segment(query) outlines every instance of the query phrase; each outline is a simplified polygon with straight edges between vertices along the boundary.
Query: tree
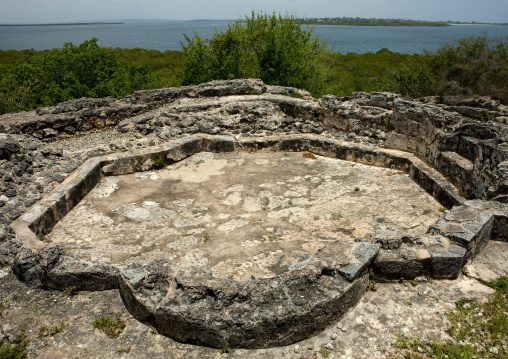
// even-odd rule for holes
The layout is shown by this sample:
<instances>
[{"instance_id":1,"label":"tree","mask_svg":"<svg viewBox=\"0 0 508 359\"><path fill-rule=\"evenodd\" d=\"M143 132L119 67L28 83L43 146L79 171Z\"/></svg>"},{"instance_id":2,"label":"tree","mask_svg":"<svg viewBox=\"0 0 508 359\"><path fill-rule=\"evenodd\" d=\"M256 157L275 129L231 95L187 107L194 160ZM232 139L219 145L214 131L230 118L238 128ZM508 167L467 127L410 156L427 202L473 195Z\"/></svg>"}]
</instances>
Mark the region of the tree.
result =
<instances>
[{"instance_id":1,"label":"tree","mask_svg":"<svg viewBox=\"0 0 508 359\"><path fill-rule=\"evenodd\" d=\"M76 46L71 43L66 43L62 49L53 49L45 52L40 56L25 56L17 62L13 70L0 69L0 113L28 110L38 107L52 105L74 98L85 97L104 97L109 96L122 97L142 87L150 79L150 71L147 65L138 66L126 64L118 61L113 50L99 47L95 38Z\"/></svg>"},{"instance_id":2,"label":"tree","mask_svg":"<svg viewBox=\"0 0 508 359\"><path fill-rule=\"evenodd\" d=\"M185 66L183 80L183 84L197 84L205 81L236 78L261 78L266 84L290 86L307 89L312 92L318 92L322 85L320 78L323 73L324 59L329 52L326 48L325 43L315 36L312 29L303 28L303 23L296 20L294 16L251 12L251 16L229 25L226 32L216 32L211 39L202 39L196 32L193 38L185 37L188 44L182 46L185 57Z\"/></svg>"}]
</instances>

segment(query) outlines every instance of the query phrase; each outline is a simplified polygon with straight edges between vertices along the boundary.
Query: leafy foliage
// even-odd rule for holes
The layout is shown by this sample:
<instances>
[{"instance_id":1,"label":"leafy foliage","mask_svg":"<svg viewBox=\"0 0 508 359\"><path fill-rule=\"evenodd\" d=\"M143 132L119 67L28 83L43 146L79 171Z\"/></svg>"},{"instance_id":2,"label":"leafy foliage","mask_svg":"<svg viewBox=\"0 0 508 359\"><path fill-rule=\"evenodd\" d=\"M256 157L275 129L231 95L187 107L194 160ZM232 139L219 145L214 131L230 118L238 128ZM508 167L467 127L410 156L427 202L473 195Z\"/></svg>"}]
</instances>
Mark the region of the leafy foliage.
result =
<instances>
[{"instance_id":1,"label":"leafy foliage","mask_svg":"<svg viewBox=\"0 0 508 359\"><path fill-rule=\"evenodd\" d=\"M292 16L252 12L251 16L231 24L226 32L216 32L211 39L202 39L196 32L193 38L186 37L186 45L182 45L182 51L161 51L140 49L115 49L99 48L96 38L77 45L68 42L63 48L45 51L23 50L0 51L0 114L33 109L42 106L52 105L72 98L113 96L119 98L138 90L196 84L212 80L239 78L260 78L267 84L289 86L307 90L317 97L327 94L347 96L356 91L391 91L413 98L431 95L469 96L474 95L490 96L508 105L508 48L505 42L490 42L484 37L464 39L453 45L446 46L433 53L428 52L422 55L397 54L383 48L376 53L334 53L327 49L324 42L314 36L313 31ZM491 114L486 113L483 119L488 120ZM291 95L299 98L298 91Z\"/></svg>"},{"instance_id":2,"label":"leafy foliage","mask_svg":"<svg viewBox=\"0 0 508 359\"><path fill-rule=\"evenodd\" d=\"M74 98L85 97L102 97L111 96L122 97L141 87L149 79L150 71L146 65L131 65L117 61L115 54L112 50L99 47L95 38L76 46L71 43L65 44L63 48L43 52L41 56L24 56L17 62L13 69L9 70L5 67L0 67L0 113L11 112L55 104Z\"/></svg>"},{"instance_id":3,"label":"leafy foliage","mask_svg":"<svg viewBox=\"0 0 508 359\"><path fill-rule=\"evenodd\" d=\"M491 42L487 40L485 36L481 36L460 40L456 46L446 46L438 50L432 57L430 64L431 71L435 73L440 83L440 88L435 89L446 93L472 95L470 94L488 95L504 102L508 104L508 48L504 42Z\"/></svg>"},{"instance_id":4,"label":"leafy foliage","mask_svg":"<svg viewBox=\"0 0 508 359\"><path fill-rule=\"evenodd\" d=\"M202 39L196 32L193 38L185 37L188 44L182 45L185 58L185 65L183 79L183 85L196 84L212 80L239 78L261 78L266 84L290 86L307 89L312 92L318 91L321 84L323 61L328 52L323 43L316 37L311 29L302 27L302 23L296 20L293 16L261 13L252 12L251 17L246 17L245 21L239 20L229 26L226 32L216 32L211 39Z\"/></svg>"},{"instance_id":5,"label":"leafy foliage","mask_svg":"<svg viewBox=\"0 0 508 359\"><path fill-rule=\"evenodd\" d=\"M454 45L448 45L441 48L434 53L426 53L424 57L414 58L403 66L397 75L398 85L396 89L403 94L413 97L435 94L440 95L469 96L474 95L489 96L506 104L508 103L508 46L503 41L489 41L484 35L460 40Z\"/></svg>"},{"instance_id":6,"label":"leafy foliage","mask_svg":"<svg viewBox=\"0 0 508 359\"><path fill-rule=\"evenodd\" d=\"M399 68L405 63L410 61L415 57L420 55L410 55L394 53L386 49L382 49L375 53L368 53L362 54L350 53L346 54L334 53L328 55L325 82L322 94L332 94L342 96L346 96L358 91L370 92L375 91L394 91L397 82L396 78L396 74Z\"/></svg>"},{"instance_id":7,"label":"leafy foliage","mask_svg":"<svg viewBox=\"0 0 508 359\"><path fill-rule=\"evenodd\" d=\"M0 346L0 359L22 359L27 358L26 346L28 345L29 341L25 338L28 336L24 333L20 333L15 340L11 343L5 343Z\"/></svg>"}]
</instances>

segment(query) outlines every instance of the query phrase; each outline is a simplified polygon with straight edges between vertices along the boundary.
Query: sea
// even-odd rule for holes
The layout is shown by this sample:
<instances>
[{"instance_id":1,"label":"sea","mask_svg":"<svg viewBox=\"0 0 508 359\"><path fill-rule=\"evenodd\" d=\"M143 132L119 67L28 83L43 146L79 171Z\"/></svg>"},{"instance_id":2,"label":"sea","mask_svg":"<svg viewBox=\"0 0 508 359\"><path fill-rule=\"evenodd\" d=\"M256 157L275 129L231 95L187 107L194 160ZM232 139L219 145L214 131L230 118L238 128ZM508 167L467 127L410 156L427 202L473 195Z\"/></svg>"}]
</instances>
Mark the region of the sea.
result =
<instances>
[{"instance_id":1,"label":"sea","mask_svg":"<svg viewBox=\"0 0 508 359\"><path fill-rule=\"evenodd\" d=\"M188 21L166 20L116 20L112 24L100 23L81 25L60 25L0 26L0 50L20 50L27 49L42 50L62 47L66 43L70 42L76 45L96 37L100 46L115 48L140 48L164 51L169 50L181 50L186 41L184 34L192 38L196 32L204 39L212 37L215 31L222 32L227 30L228 26L234 20L196 20ZM475 36L485 36L489 39L505 41L508 39L508 26L496 25L456 25L445 27L383 27L361 26L313 25L315 34L325 41L333 51L343 54L350 53L374 53L384 48L394 52L405 54L420 54L426 51L434 51L446 44L454 44L458 40Z\"/></svg>"}]
</instances>

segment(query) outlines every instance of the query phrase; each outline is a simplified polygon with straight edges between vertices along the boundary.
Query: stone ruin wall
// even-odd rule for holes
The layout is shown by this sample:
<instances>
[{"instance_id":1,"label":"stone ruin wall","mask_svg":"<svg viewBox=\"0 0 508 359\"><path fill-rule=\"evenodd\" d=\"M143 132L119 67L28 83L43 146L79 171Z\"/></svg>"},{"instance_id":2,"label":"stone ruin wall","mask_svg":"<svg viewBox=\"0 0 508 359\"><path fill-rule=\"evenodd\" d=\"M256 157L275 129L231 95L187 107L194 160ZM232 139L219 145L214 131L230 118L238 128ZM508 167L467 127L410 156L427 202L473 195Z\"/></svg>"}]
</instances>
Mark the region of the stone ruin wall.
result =
<instances>
[{"instance_id":1,"label":"stone ruin wall","mask_svg":"<svg viewBox=\"0 0 508 359\"><path fill-rule=\"evenodd\" d=\"M312 133L321 134L326 131L338 138L354 140L410 152L425 160L445 176L469 199L495 199L503 202L507 200L508 187L507 134L508 110L505 106L483 99L462 101L452 106L439 103L437 98L428 98L423 101L409 101L394 93L357 93L347 97L325 96L318 100L311 97L309 93L297 89L268 86L257 80L236 80L176 88L139 91L123 99L79 99L25 113L0 115L0 133L23 134L43 139L63 137L97 129L119 126L118 131L136 131L145 135L155 131L160 138L167 140L194 133L223 134L247 133L245 129L271 132L275 134L296 133ZM251 109L230 103L221 103L220 99L228 96L251 96L248 102L265 104L262 108ZM209 99L175 109L167 109L174 101L185 99ZM293 93L299 93L303 99L288 97Z\"/></svg>"},{"instance_id":2,"label":"stone ruin wall","mask_svg":"<svg viewBox=\"0 0 508 359\"><path fill-rule=\"evenodd\" d=\"M73 283L83 290L100 290L118 288L129 311L138 319L158 328L159 332L183 342L220 346L222 336L227 332L231 345L239 347L264 347L294 342L325 327L330 320L339 317L360 298L366 287L368 272L383 279L413 278L424 273L439 278L456 278L465 261L479 252L489 239L508 240L508 178L508 108L486 99L442 103L437 97L410 102L393 93L357 93L347 97L326 96L316 100L305 91L289 88L267 86L258 80L231 80L178 88L139 91L123 99L78 99L34 111L0 116L0 165L5 169L1 185L1 236L0 253L3 266L11 265L18 278L33 287L59 289ZM449 208L430 229L426 238L420 239L398 233L373 234L374 243L364 243L358 255L359 265L338 267L333 258L333 244L316 257L318 265L312 267L302 264L295 273L282 275L275 284L269 280L225 283L190 268L174 278L183 294L162 305L161 299L166 295L172 267L155 268L151 265L120 272L112 266L85 263L66 256L58 246L47 246L34 252L23 244L33 243L34 233L42 234L61 218L91 190L103 175L112 175L150 169L155 158L162 155L173 163L200 151L229 151L240 149L254 151L268 148L286 151L308 151L332 157L404 170L423 188ZM140 143L118 142L82 150L70 155L41 143L108 128L118 132L135 134ZM294 296L304 291L309 298L295 326L295 313L286 312L274 317L275 308L292 308L293 301L280 297L280 288ZM250 305L264 310L255 321L239 319L248 296ZM437 239L448 243L445 250L437 250L426 242ZM186 308L189 295L193 298L191 311L174 312L173 307ZM185 329L182 333L167 325L168 317ZM33 187L27 185L34 176L23 176L24 170L39 175ZM206 313L211 316L210 322L202 323L195 313ZM325 283L333 290L325 294L318 288ZM258 325L260 320L273 326L272 331ZM286 336L277 338L278 328L284 328ZM53 191L43 192L41 182ZM206 311L213 302L217 311ZM423 248L428 253L422 257L418 255ZM219 323L220 329L214 330L212 323Z\"/></svg>"}]
</instances>

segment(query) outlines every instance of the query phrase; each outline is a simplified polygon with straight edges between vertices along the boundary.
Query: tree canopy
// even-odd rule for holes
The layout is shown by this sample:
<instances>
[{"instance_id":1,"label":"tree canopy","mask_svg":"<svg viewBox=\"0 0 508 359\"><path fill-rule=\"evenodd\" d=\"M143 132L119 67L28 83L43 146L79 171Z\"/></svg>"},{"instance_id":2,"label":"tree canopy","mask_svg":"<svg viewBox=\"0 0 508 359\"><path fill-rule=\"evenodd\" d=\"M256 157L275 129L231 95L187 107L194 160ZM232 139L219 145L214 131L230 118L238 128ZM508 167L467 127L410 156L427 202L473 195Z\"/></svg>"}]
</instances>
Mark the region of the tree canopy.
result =
<instances>
[{"instance_id":1,"label":"tree canopy","mask_svg":"<svg viewBox=\"0 0 508 359\"><path fill-rule=\"evenodd\" d=\"M40 55L25 56L18 61L12 70L0 66L0 113L28 110L38 107L56 104L70 99L82 97L104 97L109 96L122 97L138 89L149 80L150 70L146 65L137 66L118 61L113 50L99 47L98 40L94 38L77 46L67 42L62 49L53 49L49 51L45 51Z\"/></svg>"},{"instance_id":2,"label":"tree canopy","mask_svg":"<svg viewBox=\"0 0 508 359\"><path fill-rule=\"evenodd\" d=\"M218 79L247 78L259 78L268 84L290 86L307 89L311 91L316 90L320 87L320 81L325 55L329 53L324 43L314 34L313 30L304 25L293 16L287 15L259 13L252 12L251 16L229 25L227 32L216 32L211 39L203 39L195 32L193 38L185 36L187 44L182 44L183 51L186 58L183 79L183 85L195 84Z\"/></svg>"}]
</instances>

